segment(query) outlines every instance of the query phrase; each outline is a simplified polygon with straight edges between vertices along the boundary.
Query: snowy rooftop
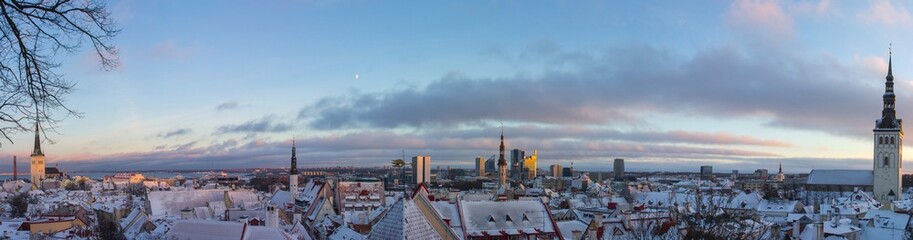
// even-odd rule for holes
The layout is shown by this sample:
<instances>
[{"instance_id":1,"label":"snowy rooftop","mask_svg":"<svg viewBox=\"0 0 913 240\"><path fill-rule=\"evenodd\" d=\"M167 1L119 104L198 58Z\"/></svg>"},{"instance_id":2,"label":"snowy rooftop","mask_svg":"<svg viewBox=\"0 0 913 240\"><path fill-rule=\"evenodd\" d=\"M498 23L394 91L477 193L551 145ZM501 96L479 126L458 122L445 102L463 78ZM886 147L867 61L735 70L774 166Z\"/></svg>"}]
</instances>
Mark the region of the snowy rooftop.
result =
<instances>
[{"instance_id":1,"label":"snowy rooftop","mask_svg":"<svg viewBox=\"0 0 913 240\"><path fill-rule=\"evenodd\" d=\"M500 230L506 230L507 234L519 234L518 230L529 233L540 231L547 232L555 232L552 221L548 215L548 210L542 202L534 201L504 201L498 202L476 201L460 201L460 209L462 213L466 234L474 236L481 236L486 232L492 235L501 235Z\"/></svg>"},{"instance_id":2,"label":"snowy rooftop","mask_svg":"<svg viewBox=\"0 0 913 240\"><path fill-rule=\"evenodd\" d=\"M788 213L792 213L796 210L798 205L800 205L799 201L791 200L761 200L758 205L757 210L760 212L771 212Z\"/></svg>"},{"instance_id":3,"label":"snowy rooftop","mask_svg":"<svg viewBox=\"0 0 913 240\"><path fill-rule=\"evenodd\" d=\"M873 171L869 170L844 170L822 169L813 169L807 179L807 184L814 185L838 185L861 186L871 186L873 183Z\"/></svg>"},{"instance_id":4,"label":"snowy rooftop","mask_svg":"<svg viewBox=\"0 0 913 240\"><path fill-rule=\"evenodd\" d=\"M164 239L242 239L245 230L246 224L242 223L227 221L190 220L181 221L175 222L171 230L167 232Z\"/></svg>"},{"instance_id":5,"label":"snowy rooftop","mask_svg":"<svg viewBox=\"0 0 913 240\"><path fill-rule=\"evenodd\" d=\"M206 206L208 202L217 201L224 201L224 190L218 189L209 189L205 190L170 191L154 191L148 193L151 209L151 216L155 218L167 216L180 216L180 211L185 208L201 207Z\"/></svg>"}]
</instances>

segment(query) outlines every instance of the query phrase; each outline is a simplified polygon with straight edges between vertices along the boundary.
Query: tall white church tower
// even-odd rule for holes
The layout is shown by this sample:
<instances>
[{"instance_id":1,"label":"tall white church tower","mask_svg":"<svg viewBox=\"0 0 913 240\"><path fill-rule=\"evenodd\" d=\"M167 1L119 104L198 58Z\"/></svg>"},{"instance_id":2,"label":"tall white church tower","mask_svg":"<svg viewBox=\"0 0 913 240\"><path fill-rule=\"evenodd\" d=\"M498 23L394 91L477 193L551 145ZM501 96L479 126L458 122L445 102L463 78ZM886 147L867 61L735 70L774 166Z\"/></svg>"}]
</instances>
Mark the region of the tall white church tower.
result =
<instances>
[{"instance_id":1,"label":"tall white church tower","mask_svg":"<svg viewBox=\"0 0 913 240\"><path fill-rule=\"evenodd\" d=\"M298 180L299 172L297 166L296 147L294 138L292 143L293 143L289 179L290 203L294 204L299 192L298 185Z\"/></svg>"},{"instance_id":2,"label":"tall white church tower","mask_svg":"<svg viewBox=\"0 0 913 240\"><path fill-rule=\"evenodd\" d=\"M902 141L903 137L902 120L896 117L895 104L896 97L894 93L891 57L889 52L889 66L885 86L885 92L883 96L883 110L881 119L876 120L876 126L874 129L874 160L873 164L874 182L874 186L873 197L883 204L889 204L891 200L899 199L901 195Z\"/></svg>"},{"instance_id":3,"label":"tall white church tower","mask_svg":"<svg viewBox=\"0 0 913 240\"><path fill-rule=\"evenodd\" d=\"M30 169L31 181L34 187L41 187L41 181L46 178L45 171L45 156L41 150L39 132L39 125L36 119L35 130L35 139L33 152L30 156L31 160Z\"/></svg>"}]
</instances>

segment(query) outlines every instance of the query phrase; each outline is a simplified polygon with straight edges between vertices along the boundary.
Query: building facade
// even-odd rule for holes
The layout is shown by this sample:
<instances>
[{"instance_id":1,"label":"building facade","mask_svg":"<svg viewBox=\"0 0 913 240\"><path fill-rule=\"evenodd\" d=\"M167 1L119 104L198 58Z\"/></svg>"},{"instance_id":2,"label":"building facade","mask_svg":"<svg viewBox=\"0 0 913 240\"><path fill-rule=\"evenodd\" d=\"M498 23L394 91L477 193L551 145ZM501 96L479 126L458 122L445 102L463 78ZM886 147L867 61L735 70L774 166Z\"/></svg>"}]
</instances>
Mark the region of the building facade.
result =
<instances>
[{"instance_id":1,"label":"building facade","mask_svg":"<svg viewBox=\"0 0 913 240\"><path fill-rule=\"evenodd\" d=\"M431 180L431 163L430 165L431 157L429 156L423 156L419 155L412 158L413 167L414 183L417 184L425 183L426 184L430 184Z\"/></svg>"},{"instance_id":2,"label":"building facade","mask_svg":"<svg viewBox=\"0 0 913 240\"><path fill-rule=\"evenodd\" d=\"M615 180L619 181L624 179L624 159L619 158L615 158L614 161L613 174L614 180Z\"/></svg>"},{"instance_id":3,"label":"building facade","mask_svg":"<svg viewBox=\"0 0 913 240\"><path fill-rule=\"evenodd\" d=\"M873 141L874 145L874 159L873 163L874 187L873 197L880 202L885 204L899 197L901 193L902 149L902 141L903 137L902 124L902 119L896 118L895 103L896 97L894 93L891 57L889 55L889 62L888 71L885 84L885 92L883 95L883 109L881 118L876 121L876 125L873 131L874 135Z\"/></svg>"},{"instance_id":4,"label":"building facade","mask_svg":"<svg viewBox=\"0 0 913 240\"><path fill-rule=\"evenodd\" d=\"M45 156L41 150L39 132L39 125L36 121L35 128L35 139L33 152L30 156L31 160L30 171L32 184L36 186L40 186L40 181L46 178L45 173L46 169Z\"/></svg>"},{"instance_id":5,"label":"building facade","mask_svg":"<svg viewBox=\"0 0 913 240\"><path fill-rule=\"evenodd\" d=\"M480 156L475 158L475 167L478 177L484 177L486 174L486 159Z\"/></svg>"}]
</instances>

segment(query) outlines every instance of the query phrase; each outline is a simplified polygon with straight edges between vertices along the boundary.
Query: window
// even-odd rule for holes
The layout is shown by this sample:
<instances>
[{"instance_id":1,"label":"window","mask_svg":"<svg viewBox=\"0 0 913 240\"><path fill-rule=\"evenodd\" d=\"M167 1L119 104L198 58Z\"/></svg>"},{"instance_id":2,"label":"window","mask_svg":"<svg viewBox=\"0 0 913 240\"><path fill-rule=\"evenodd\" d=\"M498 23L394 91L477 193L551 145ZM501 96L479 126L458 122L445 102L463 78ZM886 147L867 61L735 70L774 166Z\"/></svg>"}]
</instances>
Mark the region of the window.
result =
<instances>
[{"instance_id":1,"label":"window","mask_svg":"<svg viewBox=\"0 0 913 240\"><path fill-rule=\"evenodd\" d=\"M891 137L891 144L895 144L895 138L893 137Z\"/></svg>"},{"instance_id":2,"label":"window","mask_svg":"<svg viewBox=\"0 0 913 240\"><path fill-rule=\"evenodd\" d=\"M884 137L879 137L879 142L878 140L879 144L883 144L884 143L883 138Z\"/></svg>"},{"instance_id":3,"label":"window","mask_svg":"<svg viewBox=\"0 0 913 240\"><path fill-rule=\"evenodd\" d=\"M889 159L888 157L884 157L883 162L884 166L887 167L889 166Z\"/></svg>"}]
</instances>

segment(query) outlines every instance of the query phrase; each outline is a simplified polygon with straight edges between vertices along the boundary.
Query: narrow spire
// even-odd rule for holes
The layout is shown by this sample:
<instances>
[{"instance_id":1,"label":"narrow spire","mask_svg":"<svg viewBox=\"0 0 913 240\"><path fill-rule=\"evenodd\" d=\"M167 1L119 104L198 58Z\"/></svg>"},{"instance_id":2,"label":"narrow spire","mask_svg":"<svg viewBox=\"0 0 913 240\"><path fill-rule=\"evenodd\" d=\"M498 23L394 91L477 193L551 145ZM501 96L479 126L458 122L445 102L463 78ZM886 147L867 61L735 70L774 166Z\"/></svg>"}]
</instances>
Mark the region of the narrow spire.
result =
<instances>
[{"instance_id":1,"label":"narrow spire","mask_svg":"<svg viewBox=\"0 0 913 240\"><path fill-rule=\"evenodd\" d=\"M296 149L295 140L293 136L292 146L293 144L292 149L291 163L290 174L292 175L297 175L298 173L297 164Z\"/></svg>"},{"instance_id":2,"label":"narrow spire","mask_svg":"<svg viewBox=\"0 0 913 240\"><path fill-rule=\"evenodd\" d=\"M892 48L890 43L889 46L889 65L888 72L886 78L887 81L893 81L892 66Z\"/></svg>"},{"instance_id":3,"label":"narrow spire","mask_svg":"<svg viewBox=\"0 0 913 240\"><path fill-rule=\"evenodd\" d=\"M782 160L779 164L779 173L780 173L784 172L782 170Z\"/></svg>"},{"instance_id":4,"label":"narrow spire","mask_svg":"<svg viewBox=\"0 0 913 240\"><path fill-rule=\"evenodd\" d=\"M895 105L896 97L894 91L894 87L892 67L892 50L889 44L889 61L888 72L885 78L885 92L883 95L883 108L882 115L881 119L876 122L876 128L887 129L892 129L901 127L899 122L896 117Z\"/></svg>"},{"instance_id":5,"label":"narrow spire","mask_svg":"<svg viewBox=\"0 0 913 240\"><path fill-rule=\"evenodd\" d=\"M38 118L36 116L35 129L35 136L34 147L33 151L32 156L36 156L43 155L40 144L40 140L39 131L40 131Z\"/></svg>"},{"instance_id":6,"label":"narrow spire","mask_svg":"<svg viewBox=\"0 0 913 240\"><path fill-rule=\"evenodd\" d=\"M503 125L502 123L500 137L499 157L498 165L505 165L506 167L505 151L504 136L503 129Z\"/></svg>"}]
</instances>

